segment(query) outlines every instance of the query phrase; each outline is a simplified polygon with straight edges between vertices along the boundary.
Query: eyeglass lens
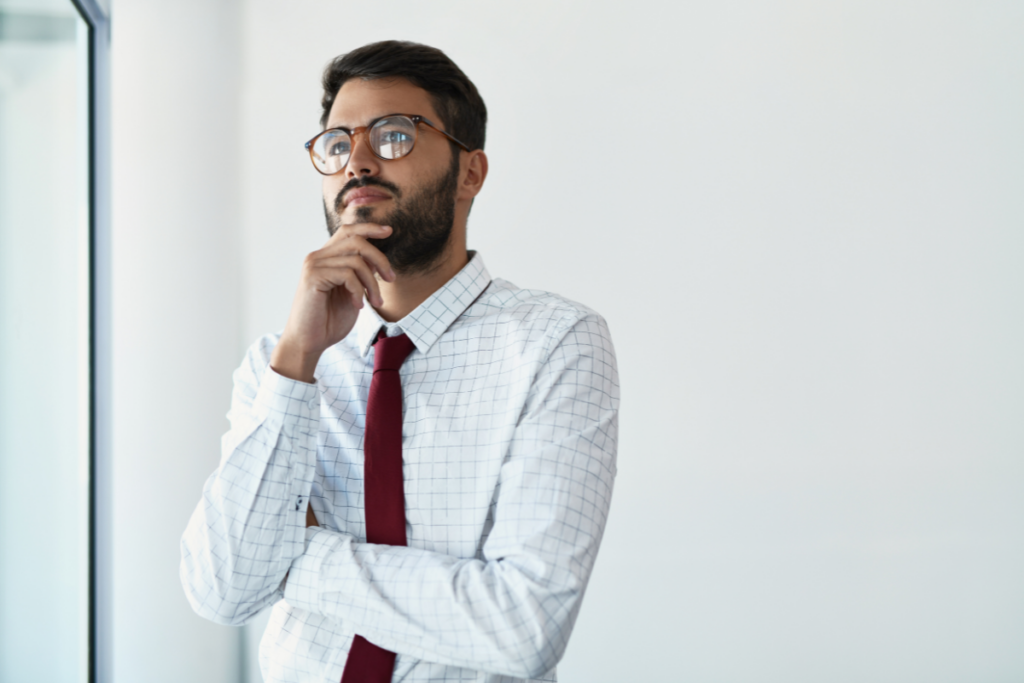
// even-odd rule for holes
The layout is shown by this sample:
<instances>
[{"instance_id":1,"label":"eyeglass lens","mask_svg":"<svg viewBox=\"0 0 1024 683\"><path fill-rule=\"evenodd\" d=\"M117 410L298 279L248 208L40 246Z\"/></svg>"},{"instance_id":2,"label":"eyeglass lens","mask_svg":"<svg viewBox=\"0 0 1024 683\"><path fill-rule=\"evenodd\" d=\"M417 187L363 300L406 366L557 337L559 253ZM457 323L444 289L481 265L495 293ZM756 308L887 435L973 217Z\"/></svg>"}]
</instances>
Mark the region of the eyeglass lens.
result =
<instances>
[{"instance_id":1,"label":"eyeglass lens","mask_svg":"<svg viewBox=\"0 0 1024 683\"><path fill-rule=\"evenodd\" d=\"M384 159L391 160L400 158L411 152L416 138L416 125L410 118L402 116L394 116L382 119L374 124L369 133L369 143L375 154ZM352 137L342 130L333 130L324 133L316 139L311 151L314 163L321 173L330 174L337 173L347 164L352 148Z\"/></svg>"}]
</instances>

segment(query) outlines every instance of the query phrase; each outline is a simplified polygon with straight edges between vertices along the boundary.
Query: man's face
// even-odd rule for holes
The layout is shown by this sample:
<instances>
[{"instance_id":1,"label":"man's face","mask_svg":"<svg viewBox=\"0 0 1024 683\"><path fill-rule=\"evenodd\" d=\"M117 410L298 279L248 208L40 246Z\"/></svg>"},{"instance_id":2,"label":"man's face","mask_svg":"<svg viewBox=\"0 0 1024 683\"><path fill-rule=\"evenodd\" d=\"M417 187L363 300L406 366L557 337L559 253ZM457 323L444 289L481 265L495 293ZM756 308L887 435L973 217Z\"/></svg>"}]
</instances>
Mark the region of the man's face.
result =
<instances>
[{"instance_id":1,"label":"man's face","mask_svg":"<svg viewBox=\"0 0 1024 683\"><path fill-rule=\"evenodd\" d=\"M347 165L341 172L323 179L324 207L328 230L332 235L343 224L369 222L392 226L392 236L381 240L368 240L385 253L396 273L425 272L440 259L447 245L454 221L455 199L459 173L459 157L450 150L448 139L420 124L414 150L406 156L395 160L382 160L373 154L365 135L357 136ZM421 115L442 126L427 92L402 79L365 81L352 78L341 87L330 112L327 128L343 127L351 130L387 114Z\"/></svg>"}]
</instances>

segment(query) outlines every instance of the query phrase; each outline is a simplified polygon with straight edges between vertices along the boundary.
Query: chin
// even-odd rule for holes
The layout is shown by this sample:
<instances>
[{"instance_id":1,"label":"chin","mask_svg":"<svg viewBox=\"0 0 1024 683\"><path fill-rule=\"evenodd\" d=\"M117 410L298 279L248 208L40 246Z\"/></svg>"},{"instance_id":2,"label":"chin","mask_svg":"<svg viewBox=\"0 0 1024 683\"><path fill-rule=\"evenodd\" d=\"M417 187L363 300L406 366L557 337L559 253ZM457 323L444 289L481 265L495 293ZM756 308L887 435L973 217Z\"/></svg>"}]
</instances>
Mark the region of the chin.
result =
<instances>
[{"instance_id":1,"label":"chin","mask_svg":"<svg viewBox=\"0 0 1024 683\"><path fill-rule=\"evenodd\" d=\"M365 222L382 223L385 214L375 205L363 205L355 208L351 215L351 222L358 223L367 223Z\"/></svg>"}]
</instances>

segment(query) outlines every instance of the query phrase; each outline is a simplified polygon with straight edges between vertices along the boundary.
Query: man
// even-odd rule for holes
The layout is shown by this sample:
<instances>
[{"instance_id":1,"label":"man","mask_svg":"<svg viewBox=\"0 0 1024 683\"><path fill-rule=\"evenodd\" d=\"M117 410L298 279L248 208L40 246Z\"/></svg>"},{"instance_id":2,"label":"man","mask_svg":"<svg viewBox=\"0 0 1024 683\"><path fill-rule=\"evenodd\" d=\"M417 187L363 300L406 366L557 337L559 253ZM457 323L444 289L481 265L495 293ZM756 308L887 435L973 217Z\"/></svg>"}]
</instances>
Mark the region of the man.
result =
<instances>
[{"instance_id":1,"label":"man","mask_svg":"<svg viewBox=\"0 0 1024 683\"><path fill-rule=\"evenodd\" d=\"M315 168L323 174L323 198L330 240L306 258L286 327L254 343L237 372L220 466L210 477L182 540L181 577L189 600L200 616L239 626L269 605L275 606L259 652L266 681L553 681L581 603L603 532L615 475L618 387L614 353L604 320L585 307L548 293L525 290L489 275L479 254L465 250L468 213L487 176L484 103L467 77L438 49L391 40L366 46L335 59L324 72L323 132L307 144Z\"/></svg>"}]
</instances>

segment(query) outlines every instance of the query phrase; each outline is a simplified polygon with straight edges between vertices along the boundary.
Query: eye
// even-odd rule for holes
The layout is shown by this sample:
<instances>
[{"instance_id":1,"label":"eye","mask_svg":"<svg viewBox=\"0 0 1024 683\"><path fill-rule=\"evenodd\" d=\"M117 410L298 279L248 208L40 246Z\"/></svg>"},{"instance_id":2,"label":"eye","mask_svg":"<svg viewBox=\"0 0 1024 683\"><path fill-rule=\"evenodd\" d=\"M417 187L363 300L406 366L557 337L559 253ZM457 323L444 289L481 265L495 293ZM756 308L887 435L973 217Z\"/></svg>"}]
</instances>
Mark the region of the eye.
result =
<instances>
[{"instance_id":1,"label":"eye","mask_svg":"<svg viewBox=\"0 0 1024 683\"><path fill-rule=\"evenodd\" d=\"M349 140L345 139L336 139L330 143L327 148L327 154L330 156L340 156L349 154L351 145Z\"/></svg>"},{"instance_id":2,"label":"eye","mask_svg":"<svg viewBox=\"0 0 1024 683\"><path fill-rule=\"evenodd\" d=\"M412 142L412 136L402 131L392 130L387 130L382 133L380 137L381 144L390 145L408 144Z\"/></svg>"},{"instance_id":3,"label":"eye","mask_svg":"<svg viewBox=\"0 0 1024 683\"><path fill-rule=\"evenodd\" d=\"M416 130L415 125L409 118L402 116L396 116L383 119L373 126L371 131L370 144L379 157L386 159L397 159L409 153L415 141Z\"/></svg>"}]
</instances>

